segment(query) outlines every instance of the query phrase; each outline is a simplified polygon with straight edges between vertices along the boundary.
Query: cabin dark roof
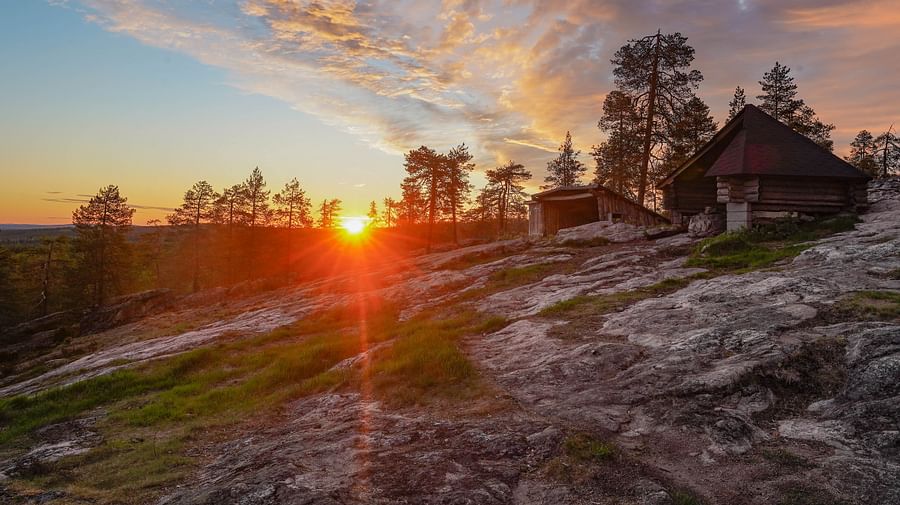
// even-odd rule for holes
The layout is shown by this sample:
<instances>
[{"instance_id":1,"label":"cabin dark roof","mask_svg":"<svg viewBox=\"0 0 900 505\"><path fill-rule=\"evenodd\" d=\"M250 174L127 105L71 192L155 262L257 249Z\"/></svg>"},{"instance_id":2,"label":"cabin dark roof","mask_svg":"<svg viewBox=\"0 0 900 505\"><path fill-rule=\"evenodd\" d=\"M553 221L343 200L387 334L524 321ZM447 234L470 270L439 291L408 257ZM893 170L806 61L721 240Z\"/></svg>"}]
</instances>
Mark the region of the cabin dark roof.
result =
<instances>
[{"instance_id":1,"label":"cabin dark roof","mask_svg":"<svg viewBox=\"0 0 900 505\"><path fill-rule=\"evenodd\" d=\"M670 184L681 173L703 157L711 154L716 158L705 173L705 177L744 175L768 175L802 177L822 177L865 180L869 177L848 163L772 117L753 105L746 105L742 111L730 121L702 148L663 181L660 186ZM715 157L714 151L721 153Z\"/></svg>"}]
</instances>

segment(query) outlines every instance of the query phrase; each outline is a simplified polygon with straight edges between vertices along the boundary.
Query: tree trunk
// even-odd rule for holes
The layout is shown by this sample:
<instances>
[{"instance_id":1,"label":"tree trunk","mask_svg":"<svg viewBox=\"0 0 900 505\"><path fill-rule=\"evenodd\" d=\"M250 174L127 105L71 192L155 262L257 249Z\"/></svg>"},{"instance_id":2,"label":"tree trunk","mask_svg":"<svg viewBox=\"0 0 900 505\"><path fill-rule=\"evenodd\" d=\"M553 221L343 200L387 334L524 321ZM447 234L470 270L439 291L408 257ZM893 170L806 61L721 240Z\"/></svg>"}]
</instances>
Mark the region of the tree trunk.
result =
<instances>
[{"instance_id":1,"label":"tree trunk","mask_svg":"<svg viewBox=\"0 0 900 505\"><path fill-rule=\"evenodd\" d=\"M48 250L44 268L44 273L42 283L42 288L40 308L40 316L46 316L48 313L48 305L50 293L50 273L52 261L52 255L54 243L55 242L51 241L48 244Z\"/></svg>"},{"instance_id":2,"label":"tree trunk","mask_svg":"<svg viewBox=\"0 0 900 505\"><path fill-rule=\"evenodd\" d=\"M649 167L651 147L655 114L658 78L658 71L660 44L660 30L655 37L655 44L653 55L652 66L648 99L647 118L644 135L644 140L642 164L639 176L638 203L643 206L646 191L647 177Z\"/></svg>"},{"instance_id":3,"label":"tree trunk","mask_svg":"<svg viewBox=\"0 0 900 505\"><path fill-rule=\"evenodd\" d=\"M427 253L431 253L432 237L433 227L435 218L436 208L436 192L437 176L436 171L433 171L431 176L429 198L429 211L426 252Z\"/></svg>"}]
</instances>

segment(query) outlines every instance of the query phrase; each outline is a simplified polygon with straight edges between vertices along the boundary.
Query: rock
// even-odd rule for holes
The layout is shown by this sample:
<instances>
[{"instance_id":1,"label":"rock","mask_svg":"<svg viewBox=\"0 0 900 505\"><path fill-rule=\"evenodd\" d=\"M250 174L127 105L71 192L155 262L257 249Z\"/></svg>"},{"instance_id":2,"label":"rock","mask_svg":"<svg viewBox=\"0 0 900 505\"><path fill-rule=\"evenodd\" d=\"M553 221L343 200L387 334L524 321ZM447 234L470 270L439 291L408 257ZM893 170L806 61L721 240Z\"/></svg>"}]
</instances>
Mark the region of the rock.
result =
<instances>
[{"instance_id":1,"label":"rock","mask_svg":"<svg viewBox=\"0 0 900 505\"><path fill-rule=\"evenodd\" d=\"M22 347L33 336L39 334L48 335L61 331L64 327L71 324L77 320L77 316L74 311L61 311L28 321L19 324L10 328L0 329L0 343L4 344L6 352L16 352L17 349L12 349L8 346L15 346Z\"/></svg>"},{"instance_id":2,"label":"rock","mask_svg":"<svg viewBox=\"0 0 900 505\"><path fill-rule=\"evenodd\" d=\"M118 326L171 309L175 306L176 298L170 289L156 289L128 295L114 299L107 305L98 308L88 313L82 318L79 326L82 334L93 333Z\"/></svg>"},{"instance_id":3,"label":"rock","mask_svg":"<svg viewBox=\"0 0 900 505\"><path fill-rule=\"evenodd\" d=\"M633 490L641 505L670 505L674 502L671 497L664 487L653 481L646 479L640 479L634 485Z\"/></svg>"},{"instance_id":4,"label":"rock","mask_svg":"<svg viewBox=\"0 0 900 505\"><path fill-rule=\"evenodd\" d=\"M717 235L725 231L726 227L725 215L721 213L717 212L713 209L708 207L703 213L691 217L688 227L688 235L695 238L707 237Z\"/></svg>"},{"instance_id":5,"label":"rock","mask_svg":"<svg viewBox=\"0 0 900 505\"><path fill-rule=\"evenodd\" d=\"M647 236L644 228L625 223L611 223L603 221L598 221L574 227L559 230L556 235L556 241L561 244L566 245L588 244L603 240L615 243L645 240Z\"/></svg>"}]
</instances>

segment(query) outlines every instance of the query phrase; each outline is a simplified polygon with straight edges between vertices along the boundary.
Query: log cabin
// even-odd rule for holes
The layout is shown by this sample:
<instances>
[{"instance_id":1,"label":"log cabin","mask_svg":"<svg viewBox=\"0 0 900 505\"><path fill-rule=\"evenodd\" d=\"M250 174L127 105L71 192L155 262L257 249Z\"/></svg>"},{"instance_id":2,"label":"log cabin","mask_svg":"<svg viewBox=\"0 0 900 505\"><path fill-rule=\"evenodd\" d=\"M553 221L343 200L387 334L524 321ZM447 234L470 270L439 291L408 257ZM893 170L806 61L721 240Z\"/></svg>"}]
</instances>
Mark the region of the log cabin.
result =
<instances>
[{"instance_id":1,"label":"log cabin","mask_svg":"<svg viewBox=\"0 0 900 505\"><path fill-rule=\"evenodd\" d=\"M534 194L529 202L529 235L534 236L554 235L558 230L594 222L623 222L640 226L649 226L669 224L668 219L599 184L560 187Z\"/></svg>"},{"instance_id":2,"label":"log cabin","mask_svg":"<svg viewBox=\"0 0 900 505\"><path fill-rule=\"evenodd\" d=\"M868 176L834 154L752 105L747 105L692 157L656 186L663 191L663 207L670 212L673 224L688 225L689 218L710 208L725 213L728 232L779 218L806 215L818 216L846 212L858 213L866 209Z\"/></svg>"}]
</instances>

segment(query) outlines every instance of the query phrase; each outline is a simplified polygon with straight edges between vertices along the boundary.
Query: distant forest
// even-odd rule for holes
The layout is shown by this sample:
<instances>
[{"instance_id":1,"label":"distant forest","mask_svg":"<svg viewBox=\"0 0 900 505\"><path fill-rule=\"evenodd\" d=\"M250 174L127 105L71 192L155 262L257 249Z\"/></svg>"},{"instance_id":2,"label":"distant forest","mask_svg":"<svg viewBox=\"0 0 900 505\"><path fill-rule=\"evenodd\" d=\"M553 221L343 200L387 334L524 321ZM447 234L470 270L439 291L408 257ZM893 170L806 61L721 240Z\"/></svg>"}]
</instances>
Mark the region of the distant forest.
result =
<instances>
[{"instance_id":1,"label":"distant forest","mask_svg":"<svg viewBox=\"0 0 900 505\"><path fill-rule=\"evenodd\" d=\"M73 213L74 230L30 242L0 244L0 328L59 310L83 310L103 306L116 296L154 288L168 288L182 292L268 279L283 282L318 276L324 271L350 267L355 258L344 253L349 243L334 231L340 224L341 201L333 198L313 203L295 178L273 194L257 167L244 182L217 191L205 181L199 181L184 193L183 203L163 222L149 222L136 233L132 221L134 211L115 185L106 186ZM597 125L606 140L590 149L594 163L593 180L640 204L658 211L656 182L684 162L714 135L721 125L711 116L709 107L696 93L704 77L693 65L694 50L681 33L657 33L628 41L612 58L615 88L606 95ZM404 254L420 249L428 251L437 245L520 235L527 231L526 185L533 173L513 160L484 172L488 183L476 192L468 177L476 167L467 146L461 143L444 154L424 145L403 155L406 176L401 185L402 198L371 201L368 214L371 230L364 236L379 253ZM820 119L812 107L800 97L789 68L778 62L759 81L758 107L830 151L834 149L831 134L835 126ZM878 134L862 129L851 143L847 161L876 178L900 173L900 143L892 127ZM556 156L547 163L543 189L584 184L587 171L568 131ZM729 104L729 121L748 103L745 90L738 85Z\"/></svg>"}]
</instances>

